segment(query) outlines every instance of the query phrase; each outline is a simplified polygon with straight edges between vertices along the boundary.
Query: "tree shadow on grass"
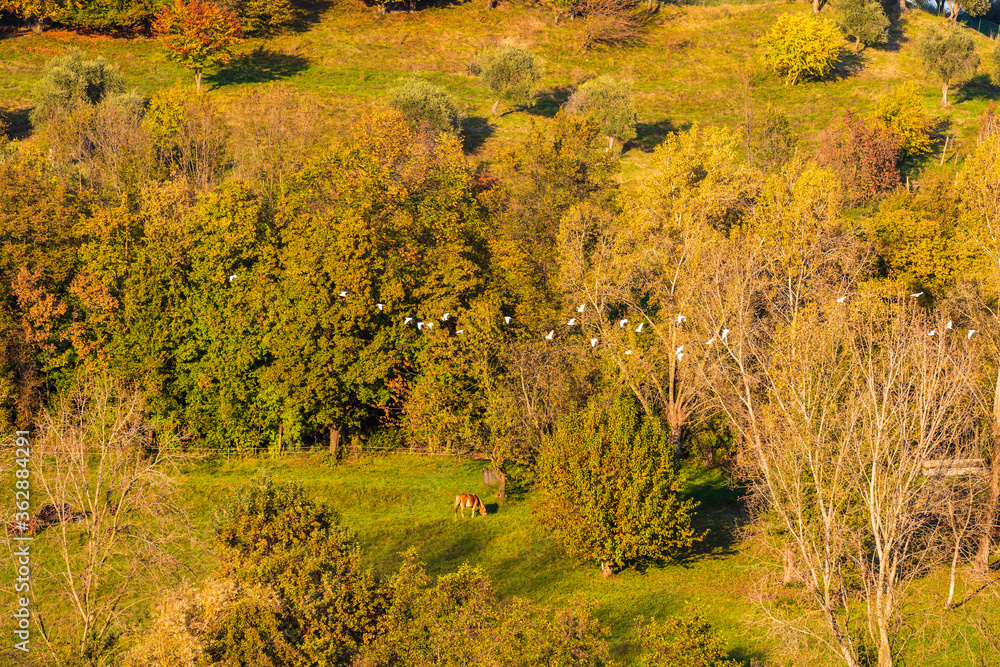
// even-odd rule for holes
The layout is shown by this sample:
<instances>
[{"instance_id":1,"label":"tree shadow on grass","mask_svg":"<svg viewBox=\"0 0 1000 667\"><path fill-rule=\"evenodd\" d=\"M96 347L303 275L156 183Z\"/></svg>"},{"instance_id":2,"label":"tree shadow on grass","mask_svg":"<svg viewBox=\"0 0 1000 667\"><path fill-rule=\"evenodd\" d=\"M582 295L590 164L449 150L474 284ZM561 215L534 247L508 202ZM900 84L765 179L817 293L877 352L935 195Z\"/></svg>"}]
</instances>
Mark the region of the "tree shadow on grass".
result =
<instances>
[{"instance_id":1,"label":"tree shadow on grass","mask_svg":"<svg viewBox=\"0 0 1000 667\"><path fill-rule=\"evenodd\" d=\"M7 136L11 139L23 139L30 135L31 131L31 124L29 115L31 107L7 108L0 107L0 125L6 125Z\"/></svg>"},{"instance_id":2,"label":"tree shadow on grass","mask_svg":"<svg viewBox=\"0 0 1000 667\"><path fill-rule=\"evenodd\" d=\"M478 116L469 116L462 119L461 126L463 145L463 150L467 153L473 153L479 149L489 137L493 135L495 130L486 117Z\"/></svg>"},{"instance_id":3,"label":"tree shadow on grass","mask_svg":"<svg viewBox=\"0 0 1000 667\"><path fill-rule=\"evenodd\" d=\"M637 136L628 143L629 150L636 149L645 153L651 152L671 134L691 128L691 123L683 123L679 126L675 125L668 119L663 119L658 121L646 123L642 122L636 124L636 130Z\"/></svg>"},{"instance_id":4,"label":"tree shadow on grass","mask_svg":"<svg viewBox=\"0 0 1000 667\"><path fill-rule=\"evenodd\" d=\"M955 91L952 100L949 100L951 104L974 100L995 100L1000 98L1000 88L994 85L989 75L985 74L977 74L963 84L955 87Z\"/></svg>"},{"instance_id":5,"label":"tree shadow on grass","mask_svg":"<svg viewBox=\"0 0 1000 667\"><path fill-rule=\"evenodd\" d=\"M564 85L562 86L557 86L544 90L537 96L533 105L524 110L531 115L547 117L550 118L555 116L563 105L567 102L573 91L573 86Z\"/></svg>"},{"instance_id":6,"label":"tree shadow on grass","mask_svg":"<svg viewBox=\"0 0 1000 667\"><path fill-rule=\"evenodd\" d=\"M212 75L206 75L206 81L212 84L212 89L232 85L270 82L290 77L307 69L309 65L308 59L302 56L278 52L262 47L258 47L251 52L238 55Z\"/></svg>"},{"instance_id":7,"label":"tree shadow on grass","mask_svg":"<svg viewBox=\"0 0 1000 667\"><path fill-rule=\"evenodd\" d=\"M704 539L692 547L686 556L690 559L710 555L729 555L735 552L735 547L739 542L741 529L750 520L743 499L746 493L745 488L732 486L721 476L714 476L691 486L687 495L691 499L700 503L693 513L692 526L697 534L707 532Z\"/></svg>"}]
</instances>

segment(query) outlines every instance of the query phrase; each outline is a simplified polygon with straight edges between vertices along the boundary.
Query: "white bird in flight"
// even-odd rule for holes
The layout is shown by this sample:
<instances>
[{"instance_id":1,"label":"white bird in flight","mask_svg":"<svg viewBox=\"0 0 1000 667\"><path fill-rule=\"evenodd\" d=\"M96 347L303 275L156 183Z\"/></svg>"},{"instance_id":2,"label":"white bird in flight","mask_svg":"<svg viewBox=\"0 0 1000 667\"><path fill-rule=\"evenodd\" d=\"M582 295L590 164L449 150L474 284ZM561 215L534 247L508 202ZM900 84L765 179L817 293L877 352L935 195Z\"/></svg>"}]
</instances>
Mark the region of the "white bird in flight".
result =
<instances>
[{"instance_id":1,"label":"white bird in flight","mask_svg":"<svg viewBox=\"0 0 1000 667\"><path fill-rule=\"evenodd\" d=\"M684 356L685 356L684 353L678 353L677 355L678 361L682 361Z\"/></svg>"},{"instance_id":2,"label":"white bird in flight","mask_svg":"<svg viewBox=\"0 0 1000 667\"><path fill-rule=\"evenodd\" d=\"M446 321L449 319L450 313L446 313L441 317L441 321Z\"/></svg>"},{"instance_id":3,"label":"white bird in flight","mask_svg":"<svg viewBox=\"0 0 1000 667\"><path fill-rule=\"evenodd\" d=\"M947 323L945 328L948 330L952 330L953 328L953 324L952 320L949 320Z\"/></svg>"},{"instance_id":4,"label":"white bird in flight","mask_svg":"<svg viewBox=\"0 0 1000 667\"><path fill-rule=\"evenodd\" d=\"M922 290L921 292L915 293L909 295L910 297L915 298L922 296L924 293Z\"/></svg>"},{"instance_id":5,"label":"white bird in flight","mask_svg":"<svg viewBox=\"0 0 1000 667\"><path fill-rule=\"evenodd\" d=\"M684 346L683 344L676 349L675 354L680 355L678 356L683 356L683 352Z\"/></svg>"},{"instance_id":6,"label":"white bird in flight","mask_svg":"<svg viewBox=\"0 0 1000 667\"><path fill-rule=\"evenodd\" d=\"M644 322L640 322L638 326L635 330L636 333L640 333L642 331L644 324Z\"/></svg>"},{"instance_id":7,"label":"white bird in flight","mask_svg":"<svg viewBox=\"0 0 1000 667\"><path fill-rule=\"evenodd\" d=\"M619 321L619 326L620 328L625 327L623 326L629 322L630 321L626 318L623 319Z\"/></svg>"},{"instance_id":8,"label":"white bird in flight","mask_svg":"<svg viewBox=\"0 0 1000 667\"><path fill-rule=\"evenodd\" d=\"M504 319L506 324L509 324L511 320L511 317L509 316L505 316Z\"/></svg>"},{"instance_id":9,"label":"white bird in flight","mask_svg":"<svg viewBox=\"0 0 1000 667\"><path fill-rule=\"evenodd\" d=\"M971 329L970 329L967 336L967 340L970 339L971 339L972 335L977 332L977 330Z\"/></svg>"},{"instance_id":10,"label":"white bird in flight","mask_svg":"<svg viewBox=\"0 0 1000 667\"><path fill-rule=\"evenodd\" d=\"M722 332L721 336L721 340L726 340L726 338L730 330L725 328Z\"/></svg>"},{"instance_id":11,"label":"white bird in flight","mask_svg":"<svg viewBox=\"0 0 1000 667\"><path fill-rule=\"evenodd\" d=\"M554 336L554 330L552 330L544 337L548 340L552 340Z\"/></svg>"},{"instance_id":12,"label":"white bird in flight","mask_svg":"<svg viewBox=\"0 0 1000 667\"><path fill-rule=\"evenodd\" d=\"M380 311L383 311L384 307L384 304L380 303L376 303L377 307Z\"/></svg>"},{"instance_id":13,"label":"white bird in flight","mask_svg":"<svg viewBox=\"0 0 1000 667\"><path fill-rule=\"evenodd\" d=\"M715 339L713 337L706 341L706 345L711 345L713 344Z\"/></svg>"},{"instance_id":14,"label":"white bird in flight","mask_svg":"<svg viewBox=\"0 0 1000 667\"><path fill-rule=\"evenodd\" d=\"M576 322L576 319L574 318L570 318L567 323L567 326L574 326Z\"/></svg>"},{"instance_id":15,"label":"white bird in flight","mask_svg":"<svg viewBox=\"0 0 1000 667\"><path fill-rule=\"evenodd\" d=\"M422 321L421 321L417 323L418 330L422 330L422 329L425 325L426 324Z\"/></svg>"},{"instance_id":16,"label":"white bird in flight","mask_svg":"<svg viewBox=\"0 0 1000 667\"><path fill-rule=\"evenodd\" d=\"M590 339L591 348L595 347L599 339L594 338Z\"/></svg>"},{"instance_id":17,"label":"white bird in flight","mask_svg":"<svg viewBox=\"0 0 1000 667\"><path fill-rule=\"evenodd\" d=\"M433 328L434 324L433 322L427 322L426 325L429 329Z\"/></svg>"},{"instance_id":18,"label":"white bird in flight","mask_svg":"<svg viewBox=\"0 0 1000 667\"><path fill-rule=\"evenodd\" d=\"M414 320L413 319L412 317L411 317L406 317L404 320L404 326Z\"/></svg>"},{"instance_id":19,"label":"white bird in flight","mask_svg":"<svg viewBox=\"0 0 1000 667\"><path fill-rule=\"evenodd\" d=\"M677 318L676 322L678 325L687 320L686 316L679 314Z\"/></svg>"},{"instance_id":20,"label":"white bird in flight","mask_svg":"<svg viewBox=\"0 0 1000 667\"><path fill-rule=\"evenodd\" d=\"M628 349L630 350L626 350L625 353L626 355L630 355L632 354L632 350Z\"/></svg>"},{"instance_id":21,"label":"white bird in flight","mask_svg":"<svg viewBox=\"0 0 1000 667\"><path fill-rule=\"evenodd\" d=\"M847 297L846 295L836 299L837 303L843 303L846 301Z\"/></svg>"},{"instance_id":22,"label":"white bird in flight","mask_svg":"<svg viewBox=\"0 0 1000 667\"><path fill-rule=\"evenodd\" d=\"M579 313L583 313L584 312L586 307L586 303L582 303L577 309L578 314Z\"/></svg>"},{"instance_id":23,"label":"white bird in flight","mask_svg":"<svg viewBox=\"0 0 1000 667\"><path fill-rule=\"evenodd\" d=\"M936 332L936 329L932 329L929 333L928 331L928 336L935 336Z\"/></svg>"},{"instance_id":24,"label":"white bird in flight","mask_svg":"<svg viewBox=\"0 0 1000 667\"><path fill-rule=\"evenodd\" d=\"M462 334L464 333L464 329L458 329L456 332L456 334Z\"/></svg>"},{"instance_id":25,"label":"white bird in flight","mask_svg":"<svg viewBox=\"0 0 1000 667\"><path fill-rule=\"evenodd\" d=\"M338 294L343 298L346 298L347 294L347 291L342 291Z\"/></svg>"},{"instance_id":26,"label":"white bird in flight","mask_svg":"<svg viewBox=\"0 0 1000 667\"><path fill-rule=\"evenodd\" d=\"M234 275L230 275L228 280L231 282L236 279L237 279L238 276Z\"/></svg>"}]
</instances>

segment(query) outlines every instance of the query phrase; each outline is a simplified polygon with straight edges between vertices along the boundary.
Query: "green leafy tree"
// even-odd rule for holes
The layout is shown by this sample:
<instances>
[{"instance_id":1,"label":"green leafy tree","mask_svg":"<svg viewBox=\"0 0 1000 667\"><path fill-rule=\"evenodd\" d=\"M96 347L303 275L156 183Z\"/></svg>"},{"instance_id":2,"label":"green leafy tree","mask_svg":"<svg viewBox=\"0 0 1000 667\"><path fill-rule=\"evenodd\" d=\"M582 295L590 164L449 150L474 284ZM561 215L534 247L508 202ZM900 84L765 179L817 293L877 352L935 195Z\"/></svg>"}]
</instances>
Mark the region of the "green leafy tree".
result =
<instances>
[{"instance_id":1,"label":"green leafy tree","mask_svg":"<svg viewBox=\"0 0 1000 667\"><path fill-rule=\"evenodd\" d=\"M784 76L786 83L794 84L801 80L821 79L828 75L837 61L842 51L842 36L834 24L815 15L784 14L779 17L770 31L761 40L765 63L777 73Z\"/></svg>"},{"instance_id":2,"label":"green leafy tree","mask_svg":"<svg viewBox=\"0 0 1000 667\"><path fill-rule=\"evenodd\" d=\"M490 90L495 99L491 114L496 117L500 102L505 101L516 106L524 106L530 103L534 96L534 86L541 77L540 66L535 57L529 50L507 43L485 49L478 54L473 70Z\"/></svg>"},{"instance_id":3,"label":"green leafy tree","mask_svg":"<svg viewBox=\"0 0 1000 667\"><path fill-rule=\"evenodd\" d=\"M347 665L382 613L383 603L373 575L361 567L359 545L355 536L340 525L339 516L330 508L309 498L301 486L293 483L276 483L264 473L253 479L239 491L225 509L225 523L216 533L223 564L217 574L246 586L269 586L274 590L282 609L279 625L299 656L285 663L291 667L305 667L318 664Z\"/></svg>"},{"instance_id":4,"label":"green leafy tree","mask_svg":"<svg viewBox=\"0 0 1000 667\"><path fill-rule=\"evenodd\" d=\"M1000 85L1000 42L991 51L989 57L989 64L991 80L993 81L994 85Z\"/></svg>"},{"instance_id":5,"label":"green leafy tree","mask_svg":"<svg viewBox=\"0 0 1000 667\"><path fill-rule=\"evenodd\" d=\"M453 97L443 88L417 78L411 78L404 81L389 92L389 105L401 113L415 130L426 128L436 133L443 131L453 131L459 129L460 113Z\"/></svg>"},{"instance_id":6,"label":"green leafy tree","mask_svg":"<svg viewBox=\"0 0 1000 667\"><path fill-rule=\"evenodd\" d=\"M117 65L111 63L99 56L93 59L86 59L80 50L74 48L68 55L55 58L47 63L42 78L35 87L35 104L30 114L31 121L36 126L56 115L65 113L78 104L96 105L109 97L124 93L125 89L124 80Z\"/></svg>"},{"instance_id":7,"label":"green leafy tree","mask_svg":"<svg viewBox=\"0 0 1000 667\"><path fill-rule=\"evenodd\" d=\"M287 26L294 24L302 15L301 3L297 3L292 0L222 0L222 4L231 10L239 19L242 31L246 35L254 36L272 34Z\"/></svg>"},{"instance_id":8,"label":"green leafy tree","mask_svg":"<svg viewBox=\"0 0 1000 667\"><path fill-rule=\"evenodd\" d=\"M640 641L644 649L639 667L738 667L741 663L728 659L722 641L701 612L690 610L684 618L671 617L661 624L653 620L644 624L640 618L639 629Z\"/></svg>"},{"instance_id":9,"label":"green leafy tree","mask_svg":"<svg viewBox=\"0 0 1000 667\"><path fill-rule=\"evenodd\" d=\"M168 57L195 73L196 91L201 92L202 72L204 68L229 62L232 56L231 49L242 34L241 22L232 10L208 0L175 0L172 5L164 9L154 24L154 31L160 36L168 50Z\"/></svg>"},{"instance_id":10,"label":"green leafy tree","mask_svg":"<svg viewBox=\"0 0 1000 667\"><path fill-rule=\"evenodd\" d=\"M452 574L442 575L433 583L411 550L399 572L387 583L392 599L387 611L374 630L375 639L368 644L354 663L354 667L464 667L468 665L503 665L507 667L595 667L606 664L609 656L601 628L583 609L571 607L557 612L521 598L502 600L481 568L465 564Z\"/></svg>"},{"instance_id":11,"label":"green leafy tree","mask_svg":"<svg viewBox=\"0 0 1000 667\"><path fill-rule=\"evenodd\" d=\"M534 509L539 521L553 530L557 539L570 555L599 561L604 577L610 576L614 570L638 561L671 558L700 539L691 526L691 515L697 503L679 498L681 481L674 469L672 453L665 432L656 418L641 417L638 405L630 398L619 398L609 411L594 398L582 414L568 415L559 421L554 434L543 446L538 465L539 498Z\"/></svg>"},{"instance_id":12,"label":"green leafy tree","mask_svg":"<svg viewBox=\"0 0 1000 667\"><path fill-rule=\"evenodd\" d=\"M612 150L616 138L623 144L636 137L636 114L631 82L604 75L584 83L570 98L567 106L569 111L585 115L593 119L608 138L608 152Z\"/></svg>"},{"instance_id":13,"label":"green leafy tree","mask_svg":"<svg viewBox=\"0 0 1000 667\"><path fill-rule=\"evenodd\" d=\"M964 12L970 16L982 16L988 13L991 8L991 0L951 0L951 6L950 19L953 25L957 25L957 18L960 12Z\"/></svg>"},{"instance_id":14,"label":"green leafy tree","mask_svg":"<svg viewBox=\"0 0 1000 667\"><path fill-rule=\"evenodd\" d=\"M942 107L948 107L948 91L950 84L960 81L975 74L980 61L973 39L960 27L951 26L943 30L935 28L926 31L918 43L917 48L918 55L927 72L942 81Z\"/></svg>"},{"instance_id":15,"label":"green leafy tree","mask_svg":"<svg viewBox=\"0 0 1000 667\"><path fill-rule=\"evenodd\" d=\"M877 0L847 0L839 5L842 13L840 23L848 37L854 39L854 55L858 54L861 46L865 47L887 43L890 23L882 4Z\"/></svg>"}]
</instances>

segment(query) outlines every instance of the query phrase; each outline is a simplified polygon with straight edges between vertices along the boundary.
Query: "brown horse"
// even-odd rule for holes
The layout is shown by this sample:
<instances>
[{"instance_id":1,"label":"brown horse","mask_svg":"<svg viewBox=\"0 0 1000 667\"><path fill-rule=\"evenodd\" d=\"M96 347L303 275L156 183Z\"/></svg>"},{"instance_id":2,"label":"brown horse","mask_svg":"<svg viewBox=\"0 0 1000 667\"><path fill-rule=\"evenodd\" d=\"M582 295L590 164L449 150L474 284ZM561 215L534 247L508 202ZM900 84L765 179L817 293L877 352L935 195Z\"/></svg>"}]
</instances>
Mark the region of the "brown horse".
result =
<instances>
[{"instance_id":1,"label":"brown horse","mask_svg":"<svg viewBox=\"0 0 1000 667\"><path fill-rule=\"evenodd\" d=\"M478 496L470 494L459 494L455 499L453 513L456 519L458 511L461 507L462 516L464 520L464 508L472 508L472 517L474 518L478 509L483 516L487 516L487 511L485 505Z\"/></svg>"}]
</instances>

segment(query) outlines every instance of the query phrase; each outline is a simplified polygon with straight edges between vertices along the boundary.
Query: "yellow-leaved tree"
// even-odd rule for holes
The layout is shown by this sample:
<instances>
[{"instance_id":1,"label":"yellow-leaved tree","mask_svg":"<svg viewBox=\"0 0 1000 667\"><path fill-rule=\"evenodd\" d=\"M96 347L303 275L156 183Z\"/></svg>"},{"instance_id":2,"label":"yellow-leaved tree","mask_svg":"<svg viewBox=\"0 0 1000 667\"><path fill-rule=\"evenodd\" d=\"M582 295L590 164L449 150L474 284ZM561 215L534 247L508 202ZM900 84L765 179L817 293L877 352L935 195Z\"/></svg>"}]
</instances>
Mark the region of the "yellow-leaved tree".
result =
<instances>
[{"instance_id":1,"label":"yellow-leaved tree","mask_svg":"<svg viewBox=\"0 0 1000 667\"><path fill-rule=\"evenodd\" d=\"M786 78L784 82L794 84L802 80L821 79L829 74L841 54L843 39L836 25L815 15L786 14L779 17L770 32L761 39L765 64Z\"/></svg>"}]
</instances>

